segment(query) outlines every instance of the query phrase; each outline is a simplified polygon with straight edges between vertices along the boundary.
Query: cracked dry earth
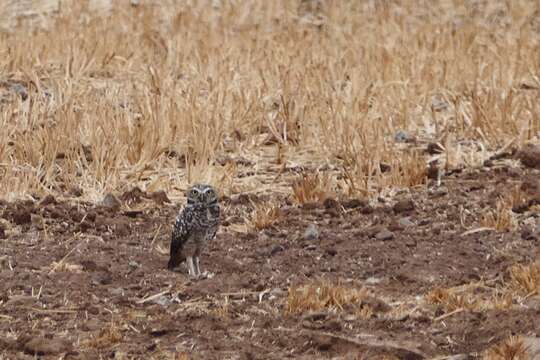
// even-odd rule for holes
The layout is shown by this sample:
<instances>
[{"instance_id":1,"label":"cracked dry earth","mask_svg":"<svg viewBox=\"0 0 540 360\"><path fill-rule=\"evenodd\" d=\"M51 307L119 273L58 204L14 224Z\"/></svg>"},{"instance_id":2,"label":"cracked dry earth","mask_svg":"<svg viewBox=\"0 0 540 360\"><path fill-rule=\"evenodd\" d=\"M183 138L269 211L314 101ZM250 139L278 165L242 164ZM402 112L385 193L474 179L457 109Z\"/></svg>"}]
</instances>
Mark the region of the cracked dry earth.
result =
<instances>
[{"instance_id":1,"label":"cracked dry earth","mask_svg":"<svg viewBox=\"0 0 540 360\"><path fill-rule=\"evenodd\" d=\"M461 235L477 227L486 209L495 209L498 196L523 183L538 182L538 171L505 167L462 171L445 178L440 188L422 186L396 194L394 198L372 203L352 199L299 206L282 199L282 218L265 231L245 230L243 223L252 201L266 201L262 196L242 195L224 199L224 225L201 260L201 268L215 273L213 277L192 282L184 273L166 271L168 243L172 222L181 204L160 204L137 191L127 194L131 211L123 204L119 209L47 198L37 202L1 203L0 348L3 359L43 358L186 359L381 358L421 359L454 354L480 355L485 349L512 334L540 335L540 312L539 296L524 297L505 308L444 310L425 299L434 289L463 288L479 284L472 293L495 290L507 281L509 266L534 262L540 245L539 219L534 207L517 212L518 228L502 232L487 230ZM288 287L324 282L368 289L369 295L363 300L371 311L361 313L346 306L329 307L313 311L288 311ZM315 225L316 233L305 237L306 228ZM528 195L538 197L537 189Z\"/></svg>"}]
</instances>

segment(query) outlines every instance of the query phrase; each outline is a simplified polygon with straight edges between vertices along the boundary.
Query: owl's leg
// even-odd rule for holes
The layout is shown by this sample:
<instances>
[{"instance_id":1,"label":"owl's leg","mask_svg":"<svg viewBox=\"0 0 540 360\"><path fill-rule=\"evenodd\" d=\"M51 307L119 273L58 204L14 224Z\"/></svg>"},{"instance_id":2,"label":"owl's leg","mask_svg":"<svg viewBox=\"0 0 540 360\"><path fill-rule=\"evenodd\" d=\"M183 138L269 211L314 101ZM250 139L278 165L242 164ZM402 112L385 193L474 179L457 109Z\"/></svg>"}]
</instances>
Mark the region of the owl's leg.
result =
<instances>
[{"instance_id":1,"label":"owl's leg","mask_svg":"<svg viewBox=\"0 0 540 360\"><path fill-rule=\"evenodd\" d=\"M190 276L195 277L197 276L196 270L193 261L193 257L189 256L187 259L188 271Z\"/></svg>"},{"instance_id":2,"label":"owl's leg","mask_svg":"<svg viewBox=\"0 0 540 360\"><path fill-rule=\"evenodd\" d=\"M195 256L194 258L195 262L195 268L197 276L200 276L201 275L200 268L200 264L199 266L200 261L199 260L199 256Z\"/></svg>"}]
</instances>

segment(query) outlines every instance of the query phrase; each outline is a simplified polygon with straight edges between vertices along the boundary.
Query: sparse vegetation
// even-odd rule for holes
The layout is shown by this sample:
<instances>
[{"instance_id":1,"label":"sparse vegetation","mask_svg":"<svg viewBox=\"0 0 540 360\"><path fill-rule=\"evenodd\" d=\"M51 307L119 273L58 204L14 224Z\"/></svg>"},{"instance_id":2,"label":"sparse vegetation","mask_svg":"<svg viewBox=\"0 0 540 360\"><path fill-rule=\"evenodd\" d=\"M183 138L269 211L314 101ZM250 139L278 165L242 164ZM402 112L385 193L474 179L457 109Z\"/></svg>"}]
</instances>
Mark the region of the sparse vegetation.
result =
<instances>
[{"instance_id":1,"label":"sparse vegetation","mask_svg":"<svg viewBox=\"0 0 540 360\"><path fill-rule=\"evenodd\" d=\"M252 228L258 231L268 228L271 226L282 217L282 215L279 204L275 203L261 203L259 204L254 204L254 208L248 220L248 222Z\"/></svg>"},{"instance_id":2,"label":"sparse vegetation","mask_svg":"<svg viewBox=\"0 0 540 360\"><path fill-rule=\"evenodd\" d=\"M66 1L45 16L32 16L2 25L8 8L61 3L55 0L0 1L0 83L0 240L4 253L0 254L0 346L8 358L47 356L60 358L78 353L88 358L339 358L344 355L392 358L438 358L452 354L481 354L488 359L527 359L521 337L509 338L486 350L487 345L512 333L534 333L530 318L540 294L540 260L532 258L538 249L538 175L534 155L524 161L515 150L540 142L540 5L535 0L362 0L276 0L226 1L214 0ZM198 281L165 269L171 225L189 183L207 182L219 189L224 222L203 261L211 273ZM415 206L393 207L401 196ZM129 189L136 189L145 196L121 197ZM306 229L316 229L316 236L306 236Z\"/></svg>"},{"instance_id":3,"label":"sparse vegetation","mask_svg":"<svg viewBox=\"0 0 540 360\"><path fill-rule=\"evenodd\" d=\"M299 286L291 286L288 290L286 309L286 313L302 313L310 311L319 311L325 309L338 311L342 311L346 308L354 307L360 312L371 314L371 309L367 309L368 306L363 306L362 302L368 294L366 289L340 284L334 284L327 282L321 282Z\"/></svg>"},{"instance_id":4,"label":"sparse vegetation","mask_svg":"<svg viewBox=\"0 0 540 360\"><path fill-rule=\"evenodd\" d=\"M302 174L292 183L293 199L299 204L303 204L312 202L319 203L330 197L332 193L331 186L331 181L330 177L327 173L322 175L318 172L313 174Z\"/></svg>"},{"instance_id":5,"label":"sparse vegetation","mask_svg":"<svg viewBox=\"0 0 540 360\"><path fill-rule=\"evenodd\" d=\"M510 199L506 198L499 198L496 203L496 208L492 210L488 210L483 216L481 222L481 226L485 227L492 228L498 231L510 231L516 229L517 223L514 215L512 212L512 204Z\"/></svg>"},{"instance_id":6,"label":"sparse vegetation","mask_svg":"<svg viewBox=\"0 0 540 360\"><path fill-rule=\"evenodd\" d=\"M489 360L530 360L531 358L528 353L528 349L523 340L520 336L511 336L506 339L495 345L490 348L485 352L484 359Z\"/></svg>"},{"instance_id":7,"label":"sparse vegetation","mask_svg":"<svg viewBox=\"0 0 540 360\"><path fill-rule=\"evenodd\" d=\"M510 279L511 277L510 285L512 286L520 292L525 295L529 295L540 294L540 259L537 259L534 263L527 265L517 264L510 269Z\"/></svg>"}]
</instances>

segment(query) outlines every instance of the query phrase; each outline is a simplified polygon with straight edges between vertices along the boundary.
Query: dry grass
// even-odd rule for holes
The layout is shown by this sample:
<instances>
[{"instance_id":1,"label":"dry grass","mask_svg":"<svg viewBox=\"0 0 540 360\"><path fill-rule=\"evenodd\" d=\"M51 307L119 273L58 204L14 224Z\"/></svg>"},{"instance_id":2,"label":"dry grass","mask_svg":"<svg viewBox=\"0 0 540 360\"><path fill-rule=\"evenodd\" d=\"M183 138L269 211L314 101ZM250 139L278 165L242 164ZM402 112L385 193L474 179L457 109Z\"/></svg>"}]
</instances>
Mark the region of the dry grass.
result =
<instances>
[{"instance_id":1,"label":"dry grass","mask_svg":"<svg viewBox=\"0 0 540 360\"><path fill-rule=\"evenodd\" d=\"M484 227L492 228L500 232L516 230L517 226L517 221L512 211L512 199L506 198L501 198L497 201L495 210L488 210L483 216L480 222L480 226Z\"/></svg>"},{"instance_id":2,"label":"dry grass","mask_svg":"<svg viewBox=\"0 0 540 360\"><path fill-rule=\"evenodd\" d=\"M293 197L294 201L300 204L321 202L328 198L332 194L331 185L331 180L328 174L321 175L320 173L315 173L313 174L302 174L296 179L292 185Z\"/></svg>"},{"instance_id":3,"label":"dry grass","mask_svg":"<svg viewBox=\"0 0 540 360\"><path fill-rule=\"evenodd\" d=\"M443 289L445 288L435 288L426 295L426 299L428 303L436 305L445 314L451 314L452 312L467 311L504 310L510 309L516 302L515 293L511 291L508 287L500 288L494 288L486 286L483 282L477 282L464 285L458 287Z\"/></svg>"},{"instance_id":4,"label":"dry grass","mask_svg":"<svg viewBox=\"0 0 540 360\"><path fill-rule=\"evenodd\" d=\"M510 336L510 337L495 345L486 350L483 358L487 360L528 360L532 357L528 354L528 349L523 340L520 336Z\"/></svg>"},{"instance_id":5,"label":"dry grass","mask_svg":"<svg viewBox=\"0 0 540 360\"><path fill-rule=\"evenodd\" d=\"M451 312L460 309L473 310L477 308L479 304L479 300L470 294L467 293L463 294L458 294L451 290L453 289L444 289L438 288L431 291L426 297L429 303L435 304L439 306L446 312Z\"/></svg>"},{"instance_id":6,"label":"dry grass","mask_svg":"<svg viewBox=\"0 0 540 360\"><path fill-rule=\"evenodd\" d=\"M115 2L108 16L88 17L83 6L64 7L45 29L1 34L0 123L0 195L11 199L49 193L65 195L74 184L85 190L82 197L97 201L107 192L137 185L145 191L164 190L179 198L188 184L203 177L227 193L287 185L293 178L276 185L267 179L274 176L275 146L279 144L278 164L307 164L317 167L330 164L348 184L350 192L375 193L386 187L422 184L426 160L419 152L408 153L393 139L398 130L406 131L421 145L435 140L445 145L444 166L474 165L514 137L517 145L534 138L540 130L540 106L536 100L540 68L534 1L472 2L471 6L449 0L385 2L323 1L320 8L299 10L299 0L222 2L218 7L207 1L162 2L161 6L126 7L124 2ZM247 154L257 165L252 169L241 164L233 170L214 161L223 154ZM318 200L323 193L299 191L298 201ZM10 87L17 82L25 87L29 97L25 101ZM381 171L381 163L391 166L388 172ZM246 170L254 170L254 176L245 176Z\"/></svg>"},{"instance_id":7,"label":"dry grass","mask_svg":"<svg viewBox=\"0 0 540 360\"><path fill-rule=\"evenodd\" d=\"M538 259L533 263L528 265L524 265L518 264L510 268L510 286L512 287L521 293L527 295L536 294L540 294L540 259Z\"/></svg>"},{"instance_id":8,"label":"dry grass","mask_svg":"<svg viewBox=\"0 0 540 360\"><path fill-rule=\"evenodd\" d=\"M370 316L372 312L369 306L362 307L362 303L368 294L367 289L324 282L310 284L299 286L293 286L289 288L285 308L287 313L303 313L311 311L320 311L324 309L342 311L346 308L354 307L360 315Z\"/></svg>"},{"instance_id":9,"label":"dry grass","mask_svg":"<svg viewBox=\"0 0 540 360\"><path fill-rule=\"evenodd\" d=\"M254 204L254 208L247 222L248 226L255 230L259 231L270 227L277 221L282 217L282 213L279 204L273 203L263 203L261 204Z\"/></svg>"}]
</instances>

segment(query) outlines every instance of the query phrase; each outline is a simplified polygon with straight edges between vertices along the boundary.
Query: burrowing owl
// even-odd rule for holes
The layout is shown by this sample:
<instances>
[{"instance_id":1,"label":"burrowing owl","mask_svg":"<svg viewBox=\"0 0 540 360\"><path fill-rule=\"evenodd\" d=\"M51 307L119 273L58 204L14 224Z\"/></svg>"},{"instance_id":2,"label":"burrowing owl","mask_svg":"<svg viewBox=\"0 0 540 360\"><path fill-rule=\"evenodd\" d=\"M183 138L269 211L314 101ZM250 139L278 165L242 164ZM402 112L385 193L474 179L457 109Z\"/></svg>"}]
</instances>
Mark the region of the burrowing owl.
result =
<instances>
[{"instance_id":1,"label":"burrowing owl","mask_svg":"<svg viewBox=\"0 0 540 360\"><path fill-rule=\"evenodd\" d=\"M214 188L209 185L203 184L194 184L187 192L187 204L176 218L172 233L170 249L170 258L168 264L168 269L172 270L185 260L186 260L190 276L197 277L201 275L199 264L199 257L206 243L214 238L218 229L220 221L220 208L218 202L218 196Z\"/></svg>"}]
</instances>

